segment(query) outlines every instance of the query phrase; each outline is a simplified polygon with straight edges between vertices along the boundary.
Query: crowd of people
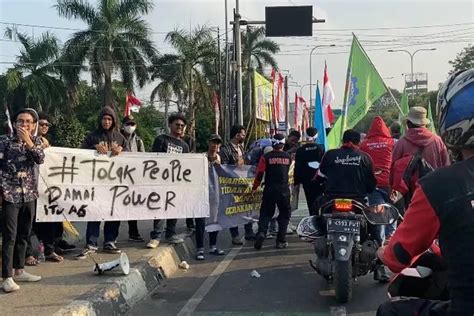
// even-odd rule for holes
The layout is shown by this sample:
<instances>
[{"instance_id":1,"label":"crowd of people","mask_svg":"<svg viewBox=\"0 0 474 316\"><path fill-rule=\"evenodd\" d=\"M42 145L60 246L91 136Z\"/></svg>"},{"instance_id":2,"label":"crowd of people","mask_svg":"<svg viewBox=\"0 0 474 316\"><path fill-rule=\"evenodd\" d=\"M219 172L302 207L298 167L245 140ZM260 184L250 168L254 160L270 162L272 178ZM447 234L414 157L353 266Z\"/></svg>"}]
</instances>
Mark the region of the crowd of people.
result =
<instances>
[{"instance_id":1,"label":"crowd of people","mask_svg":"<svg viewBox=\"0 0 474 316\"><path fill-rule=\"evenodd\" d=\"M370 235L379 244L378 256L392 271L397 272L407 266L414 257L426 249L437 237L450 270L451 312L474 311L474 261L472 257L474 226L474 137L472 124L474 111L474 68L454 75L440 88L438 105L440 137L426 128L431 123L424 107L411 107L405 121L407 131L402 137L400 123L394 123L389 128L381 117L377 116L361 142L361 133L347 129L342 136L342 147L325 152L325 147L315 142L320 131L311 126L303 134L293 130L286 137L282 134L259 140L247 153L243 147L247 130L238 124L230 129L230 139L226 142L218 135L210 135L206 155L209 165L221 164L241 166L246 164L257 166L253 192L264 183L257 233L250 222L244 226L244 234L242 239L238 227L229 228L233 245L243 245L243 240L254 241L255 250L261 249L264 241L276 235L276 248L288 248L286 236L292 229L290 222L291 213L297 206L299 187L303 188L310 216L315 214L320 234L326 229L320 220L319 208L324 202L336 197L353 198L370 206L386 202L397 203L401 212L405 209L405 219L398 228L393 225L371 227ZM37 264L31 245L31 227L45 247L44 252L47 261L63 262L62 253L76 249L62 238L63 230L61 223L38 223L33 226L38 192L39 165L44 161L44 149L50 145L46 137L50 124L46 116L28 108L18 112L14 119L15 133L0 137L0 160L3 224L2 268L3 290L9 292L19 290L18 282L38 282L42 277L26 273L24 266ZM96 150L100 154L119 155L123 152L145 152L144 143L136 133L137 121L131 116L125 117L120 125L114 109L106 107L100 112L96 129L85 138L82 148ZM181 155L192 151L192 140L185 136L187 121L185 116L179 113L168 116L169 133L157 136L151 151ZM160 245L163 229L165 241L175 244L184 242L176 233L177 219L153 220L153 227L146 244L138 229L137 221L128 221L129 240L142 243L152 250ZM101 222L87 222L86 246L76 258L83 259L97 251ZM196 260L204 260L205 218L187 219L187 226L195 230ZM108 220L104 225L104 252L121 253L116 243L121 222ZM217 247L218 232L209 232L209 255L223 255L224 251ZM438 302L411 304L426 311L438 307ZM388 280L386 269L382 267L376 276L380 280ZM290 191L289 170L293 161L295 165L293 183ZM396 302L383 306L384 311L398 308ZM459 162L450 167L453 159Z\"/></svg>"}]
</instances>

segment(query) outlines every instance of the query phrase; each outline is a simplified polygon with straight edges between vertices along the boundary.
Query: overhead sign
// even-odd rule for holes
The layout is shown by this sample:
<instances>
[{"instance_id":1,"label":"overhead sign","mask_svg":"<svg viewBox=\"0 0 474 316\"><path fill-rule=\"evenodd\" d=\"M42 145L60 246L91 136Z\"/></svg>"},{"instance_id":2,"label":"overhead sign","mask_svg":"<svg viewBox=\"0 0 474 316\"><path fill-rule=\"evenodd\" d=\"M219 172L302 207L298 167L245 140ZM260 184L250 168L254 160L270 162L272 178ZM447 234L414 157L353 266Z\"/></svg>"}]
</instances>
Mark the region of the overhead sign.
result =
<instances>
[{"instance_id":1,"label":"overhead sign","mask_svg":"<svg viewBox=\"0 0 474 316\"><path fill-rule=\"evenodd\" d=\"M266 37L308 36L312 36L313 12L312 6L283 6L279 7L265 7Z\"/></svg>"},{"instance_id":2,"label":"overhead sign","mask_svg":"<svg viewBox=\"0 0 474 316\"><path fill-rule=\"evenodd\" d=\"M93 150L52 147L45 150L45 162L40 167L39 186L39 197L37 205L37 220L41 222L78 221L106 221L178 218L197 218L209 216L208 162L206 156L199 154L132 153L123 153L114 157L99 154Z\"/></svg>"}]
</instances>

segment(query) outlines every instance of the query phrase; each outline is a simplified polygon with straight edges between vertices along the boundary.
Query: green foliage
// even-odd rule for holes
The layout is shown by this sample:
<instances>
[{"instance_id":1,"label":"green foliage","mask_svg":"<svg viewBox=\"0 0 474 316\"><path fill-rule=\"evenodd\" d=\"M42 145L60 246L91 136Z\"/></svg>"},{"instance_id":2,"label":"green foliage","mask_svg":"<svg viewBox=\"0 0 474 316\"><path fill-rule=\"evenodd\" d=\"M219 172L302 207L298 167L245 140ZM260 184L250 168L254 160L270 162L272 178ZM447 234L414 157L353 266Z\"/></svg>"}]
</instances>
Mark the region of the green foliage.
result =
<instances>
[{"instance_id":1,"label":"green foliage","mask_svg":"<svg viewBox=\"0 0 474 316\"><path fill-rule=\"evenodd\" d=\"M469 68L474 68L474 46L470 45L466 47L459 53L458 53L455 59L451 61L449 61L449 63L453 68L450 72L450 74L454 73L460 70L471 69Z\"/></svg>"},{"instance_id":2,"label":"green foliage","mask_svg":"<svg viewBox=\"0 0 474 316\"><path fill-rule=\"evenodd\" d=\"M155 107L151 106L143 106L138 113L133 113L134 117L138 124L137 133L142 139L144 143L145 147L147 151L151 151L154 139L157 135L157 131L163 128L163 114L156 109Z\"/></svg>"},{"instance_id":3,"label":"green foliage","mask_svg":"<svg viewBox=\"0 0 474 316\"><path fill-rule=\"evenodd\" d=\"M79 148L83 142L85 138L87 133L85 129L79 120L79 119L74 116L70 116L66 117L62 115L58 115L52 120L53 126L51 129L51 141L54 146L75 148Z\"/></svg>"},{"instance_id":4,"label":"green foliage","mask_svg":"<svg viewBox=\"0 0 474 316\"><path fill-rule=\"evenodd\" d=\"M196 111L196 152L202 152L207 151L207 146L208 140L211 134L213 134L214 126L214 119L215 115L213 111L210 107L203 107Z\"/></svg>"}]
</instances>

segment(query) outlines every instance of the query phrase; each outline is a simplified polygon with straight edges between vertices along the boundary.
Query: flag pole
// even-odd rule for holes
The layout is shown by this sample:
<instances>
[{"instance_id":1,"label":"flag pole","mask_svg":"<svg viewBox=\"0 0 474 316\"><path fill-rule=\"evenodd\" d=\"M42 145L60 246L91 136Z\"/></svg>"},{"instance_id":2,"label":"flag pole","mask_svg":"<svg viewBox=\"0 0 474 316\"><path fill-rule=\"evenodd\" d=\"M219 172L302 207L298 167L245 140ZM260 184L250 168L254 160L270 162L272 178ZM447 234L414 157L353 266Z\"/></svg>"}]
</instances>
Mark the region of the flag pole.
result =
<instances>
[{"instance_id":1,"label":"flag pole","mask_svg":"<svg viewBox=\"0 0 474 316\"><path fill-rule=\"evenodd\" d=\"M347 69L346 80L344 95L343 108L341 115L341 124L342 122L340 140L343 138L343 135L345 128L347 118L348 106L348 102L349 88L351 84L350 82L351 78L352 60L353 49L354 43L351 46L350 55L350 56ZM353 43L354 39L358 42L356 38L354 33L352 33L353 37Z\"/></svg>"}]
</instances>

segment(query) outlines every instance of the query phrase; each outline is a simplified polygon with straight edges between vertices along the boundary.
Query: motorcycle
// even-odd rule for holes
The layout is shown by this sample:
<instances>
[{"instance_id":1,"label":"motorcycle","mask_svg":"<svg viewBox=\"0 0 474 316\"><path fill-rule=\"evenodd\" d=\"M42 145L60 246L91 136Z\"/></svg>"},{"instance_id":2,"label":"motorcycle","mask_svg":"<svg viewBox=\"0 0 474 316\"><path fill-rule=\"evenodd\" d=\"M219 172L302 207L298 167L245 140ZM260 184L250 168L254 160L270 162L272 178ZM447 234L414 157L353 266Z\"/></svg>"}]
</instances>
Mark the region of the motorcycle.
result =
<instances>
[{"instance_id":1,"label":"motorcycle","mask_svg":"<svg viewBox=\"0 0 474 316\"><path fill-rule=\"evenodd\" d=\"M376 270L381 263L376 257L376 251L380 246L376 240L370 236L368 224L375 225L390 225L398 219L399 215L398 211L394 206L387 203L369 206L354 199L340 198L330 200L321 206L320 211L323 217L313 216L305 217L300 222L297 229L298 235L304 240L313 242L316 256L315 261L310 260L311 267L329 282L333 283L335 288L336 300L341 303L346 303L351 299L353 284L357 277L365 275ZM317 227L325 227L324 232L320 232Z\"/></svg>"}]
</instances>

